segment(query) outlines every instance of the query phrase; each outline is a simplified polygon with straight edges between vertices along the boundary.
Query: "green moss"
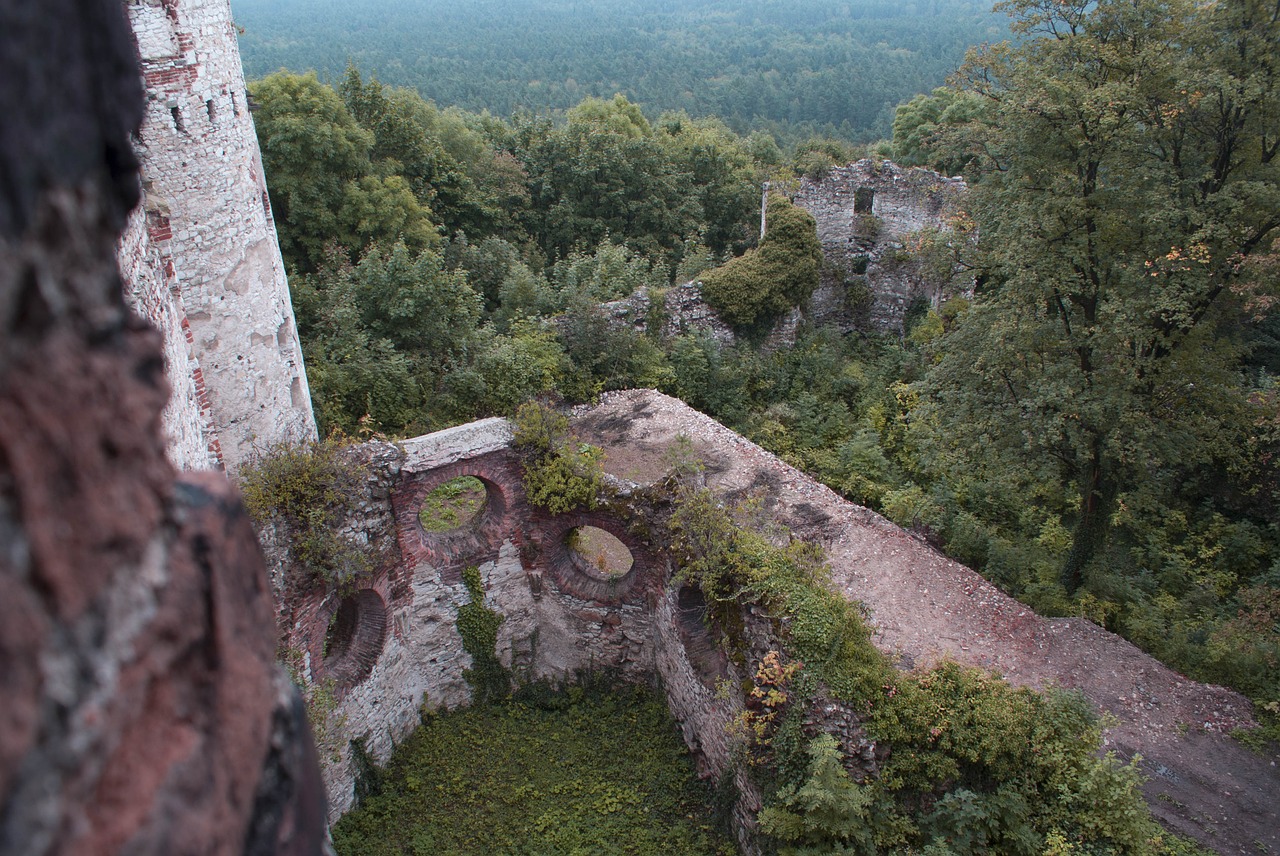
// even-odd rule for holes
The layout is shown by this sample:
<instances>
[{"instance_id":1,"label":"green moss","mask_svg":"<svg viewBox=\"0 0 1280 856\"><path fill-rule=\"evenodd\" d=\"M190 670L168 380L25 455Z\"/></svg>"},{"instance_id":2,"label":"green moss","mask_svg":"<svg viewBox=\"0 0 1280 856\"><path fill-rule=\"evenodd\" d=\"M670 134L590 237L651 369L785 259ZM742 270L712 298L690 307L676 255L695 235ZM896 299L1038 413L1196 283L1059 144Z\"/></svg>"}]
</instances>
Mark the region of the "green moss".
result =
<instances>
[{"instance_id":1,"label":"green moss","mask_svg":"<svg viewBox=\"0 0 1280 856\"><path fill-rule=\"evenodd\" d=\"M712 828L711 789L699 783L661 696L645 688L622 687L610 692L596 683L556 693L542 689L524 694L527 701L434 715L397 749L381 776L381 792L367 798L333 828L336 851L344 856L383 856L387 854L523 854L731 854L733 845Z\"/></svg>"}]
</instances>

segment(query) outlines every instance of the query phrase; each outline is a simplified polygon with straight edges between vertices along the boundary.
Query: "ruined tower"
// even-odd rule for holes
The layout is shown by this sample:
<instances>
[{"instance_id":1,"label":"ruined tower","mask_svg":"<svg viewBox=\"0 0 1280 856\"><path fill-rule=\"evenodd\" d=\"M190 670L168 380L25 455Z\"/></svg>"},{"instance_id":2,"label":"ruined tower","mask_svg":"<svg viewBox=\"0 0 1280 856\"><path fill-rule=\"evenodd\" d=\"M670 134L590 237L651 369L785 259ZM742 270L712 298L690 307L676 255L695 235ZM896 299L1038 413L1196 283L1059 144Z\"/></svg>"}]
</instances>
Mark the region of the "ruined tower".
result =
<instances>
[{"instance_id":1,"label":"ruined tower","mask_svg":"<svg viewBox=\"0 0 1280 856\"><path fill-rule=\"evenodd\" d=\"M164 417L171 459L181 468L235 468L257 447L315 437L316 430L298 337L248 101L229 0L125 0L147 93L146 116L135 145L142 162L144 204L121 240L119 256L127 290L135 306L165 333L167 370L175 392Z\"/></svg>"}]
</instances>

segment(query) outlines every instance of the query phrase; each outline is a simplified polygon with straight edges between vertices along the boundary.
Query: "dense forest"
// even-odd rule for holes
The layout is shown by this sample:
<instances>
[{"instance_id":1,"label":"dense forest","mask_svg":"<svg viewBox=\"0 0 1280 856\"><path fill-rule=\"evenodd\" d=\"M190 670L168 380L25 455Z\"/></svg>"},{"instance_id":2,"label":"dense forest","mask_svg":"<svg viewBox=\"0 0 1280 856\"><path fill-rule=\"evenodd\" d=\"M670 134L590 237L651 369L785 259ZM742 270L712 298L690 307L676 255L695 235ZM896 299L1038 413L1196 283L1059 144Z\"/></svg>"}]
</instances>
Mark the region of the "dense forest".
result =
<instances>
[{"instance_id":1,"label":"dense forest","mask_svg":"<svg viewBox=\"0 0 1280 856\"><path fill-rule=\"evenodd\" d=\"M1123 635L1186 674L1237 688L1255 701L1265 737L1280 734L1280 347L1280 16L1258 0L1086 3L1015 0L1007 5L1018 41L974 49L949 85L907 100L896 110L892 136L869 152L967 175L972 187L967 219L978 240L953 242L951 259L977 276L973 298L912 312L901 337L803 327L793 348L759 348L771 321L812 292L820 268L811 219L779 196L770 216L786 226L756 245L761 181L782 189L863 152L826 139L783 149L757 125L738 126L673 110L651 116L627 96L581 99L557 119L440 109L411 88L390 88L352 65L332 87L314 76L278 72L253 83L257 123L318 414L325 429L409 435L513 408L534 395L584 401L607 389L649 385L683 398L856 501L881 511L1046 614L1081 615ZM732 347L695 334L664 338L660 316L620 325L600 304L647 288L653 294L697 276L740 335Z\"/></svg>"},{"instance_id":2,"label":"dense forest","mask_svg":"<svg viewBox=\"0 0 1280 856\"><path fill-rule=\"evenodd\" d=\"M648 111L684 110L694 117L718 116L737 132L768 131L787 141L822 133L860 142L886 136L897 103L938 86L959 64L968 46L1004 37L1004 17L992 15L985 0L920 0L913 2L798 0L706 3L608 0L546 2L542 0L468 0L454 3L310 0L236 0L233 5L247 74L255 78L282 68L317 71L323 80L339 80L349 60L390 84L415 88L426 100L506 116L520 110L540 115L560 115L586 97L610 98L619 92Z\"/></svg>"}]
</instances>

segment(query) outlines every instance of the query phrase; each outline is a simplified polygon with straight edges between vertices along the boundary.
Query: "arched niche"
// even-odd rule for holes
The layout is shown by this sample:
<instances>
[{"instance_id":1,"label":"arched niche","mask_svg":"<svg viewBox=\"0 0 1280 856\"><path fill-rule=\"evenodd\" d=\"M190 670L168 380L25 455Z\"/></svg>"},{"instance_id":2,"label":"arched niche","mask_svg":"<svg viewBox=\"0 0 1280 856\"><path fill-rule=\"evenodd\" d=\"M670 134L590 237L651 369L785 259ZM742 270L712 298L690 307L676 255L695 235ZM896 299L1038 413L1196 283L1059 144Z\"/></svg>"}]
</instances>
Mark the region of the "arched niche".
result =
<instances>
[{"instance_id":1,"label":"arched niche","mask_svg":"<svg viewBox=\"0 0 1280 856\"><path fill-rule=\"evenodd\" d=\"M647 586L655 580L655 559L621 520L606 514L584 512L558 516L544 523L541 535L542 560L547 572L562 591L580 599L607 605L642 601ZM605 533L622 548L631 559L629 567L601 567L595 556L585 555L578 547L582 532L592 530Z\"/></svg>"},{"instance_id":2,"label":"arched niche","mask_svg":"<svg viewBox=\"0 0 1280 856\"><path fill-rule=\"evenodd\" d=\"M326 633L322 666L323 676L334 681L338 690L346 690L359 684L369 675L383 650L388 622L387 608L380 594L372 589L361 589L342 598L331 615Z\"/></svg>"}]
</instances>

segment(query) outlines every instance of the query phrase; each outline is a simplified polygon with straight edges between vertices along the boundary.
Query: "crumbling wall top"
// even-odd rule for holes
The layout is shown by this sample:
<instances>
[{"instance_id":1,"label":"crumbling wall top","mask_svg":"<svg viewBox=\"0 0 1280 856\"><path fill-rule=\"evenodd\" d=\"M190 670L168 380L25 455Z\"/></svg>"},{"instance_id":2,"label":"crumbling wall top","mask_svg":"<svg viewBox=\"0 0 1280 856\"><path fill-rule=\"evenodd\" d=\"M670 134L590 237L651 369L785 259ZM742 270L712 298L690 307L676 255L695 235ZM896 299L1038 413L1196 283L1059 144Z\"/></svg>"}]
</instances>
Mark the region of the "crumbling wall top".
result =
<instances>
[{"instance_id":1,"label":"crumbling wall top","mask_svg":"<svg viewBox=\"0 0 1280 856\"><path fill-rule=\"evenodd\" d=\"M405 453L404 469L409 472L419 472L430 470L506 448L511 442L513 434L509 420L499 417L492 417L408 440L401 444Z\"/></svg>"}]
</instances>

